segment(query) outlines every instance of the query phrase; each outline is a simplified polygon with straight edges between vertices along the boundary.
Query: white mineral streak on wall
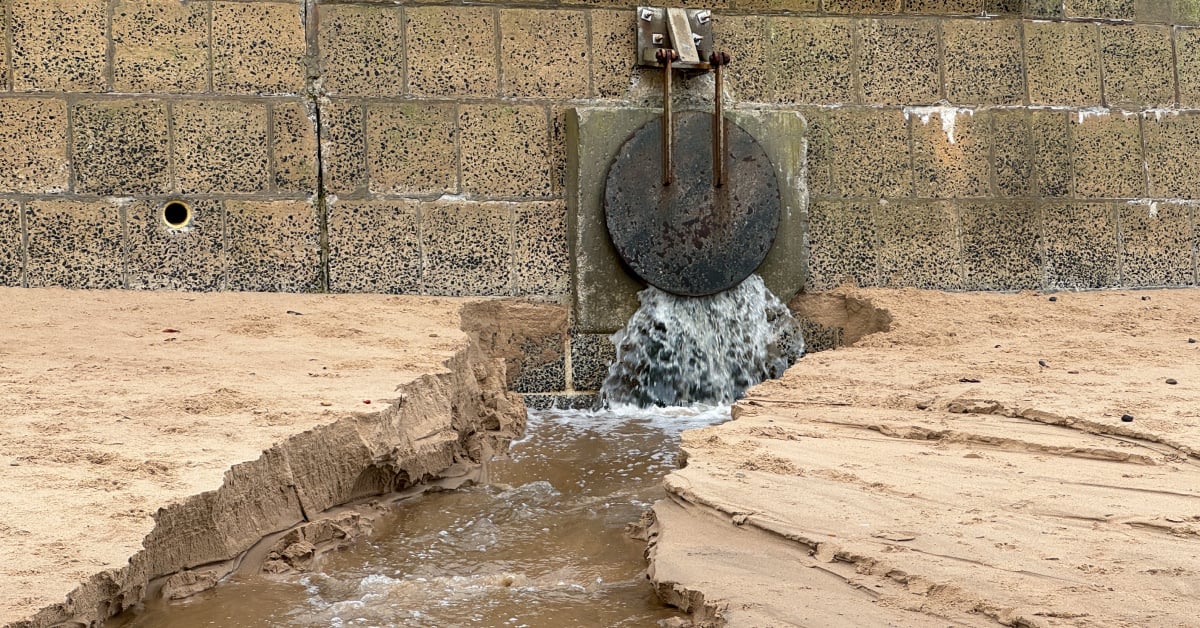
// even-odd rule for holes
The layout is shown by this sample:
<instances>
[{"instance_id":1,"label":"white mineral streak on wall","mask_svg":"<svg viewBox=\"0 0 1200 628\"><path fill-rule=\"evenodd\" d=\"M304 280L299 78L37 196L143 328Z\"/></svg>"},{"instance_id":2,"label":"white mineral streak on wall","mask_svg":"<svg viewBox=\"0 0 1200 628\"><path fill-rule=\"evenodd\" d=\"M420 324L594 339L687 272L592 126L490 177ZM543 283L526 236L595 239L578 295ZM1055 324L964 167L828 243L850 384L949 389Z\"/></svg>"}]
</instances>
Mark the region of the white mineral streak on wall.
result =
<instances>
[{"instance_id":1,"label":"white mineral streak on wall","mask_svg":"<svg viewBox=\"0 0 1200 628\"><path fill-rule=\"evenodd\" d=\"M1110 115L1111 111L1107 108L1103 107L1090 107L1077 110L1077 123L1082 124L1091 117L1104 116Z\"/></svg>"},{"instance_id":2,"label":"white mineral streak on wall","mask_svg":"<svg viewBox=\"0 0 1200 628\"><path fill-rule=\"evenodd\" d=\"M946 135L950 144L956 144L955 130L957 114L964 113L973 116L975 110L966 108L959 108L942 105L938 106L907 107L903 109L906 120L915 114L923 124L928 125L933 115L937 115L941 121L943 131Z\"/></svg>"}]
</instances>

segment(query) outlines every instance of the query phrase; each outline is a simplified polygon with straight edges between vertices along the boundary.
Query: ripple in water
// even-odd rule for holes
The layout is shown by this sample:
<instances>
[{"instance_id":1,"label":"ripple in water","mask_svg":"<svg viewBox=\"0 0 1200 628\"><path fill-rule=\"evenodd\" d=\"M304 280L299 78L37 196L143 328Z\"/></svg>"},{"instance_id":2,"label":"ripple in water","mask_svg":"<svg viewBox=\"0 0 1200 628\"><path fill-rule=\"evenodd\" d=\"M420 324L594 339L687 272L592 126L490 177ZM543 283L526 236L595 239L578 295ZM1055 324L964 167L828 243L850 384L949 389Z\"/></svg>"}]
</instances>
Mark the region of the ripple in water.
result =
<instances>
[{"instance_id":1,"label":"ripple in water","mask_svg":"<svg viewBox=\"0 0 1200 628\"><path fill-rule=\"evenodd\" d=\"M611 406L686 406L696 404L729 404L741 397L748 388L767 379L777 378L804 354L804 342L798 324L784 304L769 291L759 275L752 275L735 288L706 297L684 297L668 293L650 286L638 294L641 306L624 328L611 337L618 353L601 390L601 403Z\"/></svg>"}]
</instances>

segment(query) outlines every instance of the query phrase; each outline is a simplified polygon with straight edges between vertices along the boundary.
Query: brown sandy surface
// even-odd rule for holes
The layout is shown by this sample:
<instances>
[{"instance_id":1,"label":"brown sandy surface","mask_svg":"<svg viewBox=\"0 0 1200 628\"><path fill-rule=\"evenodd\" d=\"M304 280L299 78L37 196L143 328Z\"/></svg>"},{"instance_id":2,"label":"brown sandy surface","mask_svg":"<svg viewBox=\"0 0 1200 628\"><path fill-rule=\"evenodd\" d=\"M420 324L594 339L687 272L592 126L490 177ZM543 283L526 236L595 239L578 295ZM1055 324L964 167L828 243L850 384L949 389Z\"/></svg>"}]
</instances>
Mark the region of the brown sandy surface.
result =
<instances>
[{"instance_id":1,"label":"brown sandy surface","mask_svg":"<svg viewBox=\"0 0 1200 628\"><path fill-rule=\"evenodd\" d=\"M152 512L187 496L220 487L230 465L258 458L263 450L282 439L355 412L386 406L397 387L423 374L444 372L443 362L468 342L458 323L463 300L359 295L201 294L0 289L0 626L19 619L49 604L58 603L83 580L96 572L125 565L154 526Z\"/></svg>"},{"instance_id":2,"label":"brown sandy surface","mask_svg":"<svg viewBox=\"0 0 1200 628\"><path fill-rule=\"evenodd\" d=\"M1006 625L1033 626L1197 626L1200 600L1200 345L1187 340L1200 337L1200 290L1063 293L1052 303L1046 295L950 294L912 290L854 290L844 292L892 312L892 330L866 336L852 347L807 356L781 380L761 385L734 408L735 421L683 435L687 466L665 480L672 499L658 503L651 573L663 596L691 609L702 622L735 626Z\"/></svg>"}]
</instances>

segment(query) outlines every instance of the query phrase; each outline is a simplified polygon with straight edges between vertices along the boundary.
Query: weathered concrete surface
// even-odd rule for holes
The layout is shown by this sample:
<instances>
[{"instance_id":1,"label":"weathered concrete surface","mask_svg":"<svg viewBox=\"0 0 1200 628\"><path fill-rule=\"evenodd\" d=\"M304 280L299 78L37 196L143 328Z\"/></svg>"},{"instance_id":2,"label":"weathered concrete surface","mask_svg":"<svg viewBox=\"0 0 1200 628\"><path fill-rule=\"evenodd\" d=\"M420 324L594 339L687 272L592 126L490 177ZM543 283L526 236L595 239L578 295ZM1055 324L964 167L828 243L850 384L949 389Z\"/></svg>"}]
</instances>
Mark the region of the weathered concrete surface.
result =
<instances>
[{"instance_id":1,"label":"weathered concrete surface","mask_svg":"<svg viewBox=\"0 0 1200 628\"><path fill-rule=\"evenodd\" d=\"M524 406L507 388L503 362L487 353L478 337L521 337L504 331L503 309L487 303L487 321L471 321L471 335L460 330L478 302L420 297L149 293L0 289L0 490L0 625L28 627L99 621L139 601L168 575L162 594L177 596L205 588L236 567L239 557L266 536L314 520L338 505L400 491L443 475L468 476L487 455L524 430ZM336 519L297 532L307 544L336 540L353 533L358 521L339 512Z\"/></svg>"},{"instance_id":2,"label":"weathered concrete surface","mask_svg":"<svg viewBox=\"0 0 1200 628\"><path fill-rule=\"evenodd\" d=\"M1200 342L1200 290L1140 291L1046 295L950 294L910 290L844 290L849 302L866 302L891 312L891 329L862 337L854 346L808 356L781 379L758 386L734 408L734 422L683 434L686 466L665 479L670 498L655 505L650 574L663 598L693 611L701 626L823 625L1193 626L1200 588Z\"/></svg>"},{"instance_id":3,"label":"weathered concrete surface","mask_svg":"<svg viewBox=\"0 0 1200 628\"><path fill-rule=\"evenodd\" d=\"M661 114L660 110L637 108L588 108L569 109L566 124L567 162L567 206L575 330L584 333L611 333L621 328L638 307L636 293L644 286L624 266L612 243L606 227L604 202L607 173L623 144L641 127ZM804 286L807 264L804 235L807 225L806 122L796 111L729 111L727 116L759 142L774 168L780 189L780 222L774 243L757 271L776 295L786 302ZM657 185L654 178L658 163L647 164L646 185Z\"/></svg>"}]
</instances>

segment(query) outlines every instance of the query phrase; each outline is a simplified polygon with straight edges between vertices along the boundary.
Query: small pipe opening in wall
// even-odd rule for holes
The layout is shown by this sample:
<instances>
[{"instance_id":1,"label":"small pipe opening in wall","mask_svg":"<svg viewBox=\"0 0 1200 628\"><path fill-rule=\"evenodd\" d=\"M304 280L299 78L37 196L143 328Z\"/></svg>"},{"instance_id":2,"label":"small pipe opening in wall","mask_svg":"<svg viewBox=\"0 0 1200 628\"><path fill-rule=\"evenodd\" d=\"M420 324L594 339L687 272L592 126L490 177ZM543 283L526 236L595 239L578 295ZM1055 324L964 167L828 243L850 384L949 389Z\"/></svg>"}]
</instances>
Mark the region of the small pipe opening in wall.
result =
<instances>
[{"instance_id":1,"label":"small pipe opening in wall","mask_svg":"<svg viewBox=\"0 0 1200 628\"><path fill-rule=\"evenodd\" d=\"M192 211L190 206L185 202L178 200L175 200L165 203L162 209L162 218L170 228L177 229L183 228L189 224L192 218Z\"/></svg>"}]
</instances>

